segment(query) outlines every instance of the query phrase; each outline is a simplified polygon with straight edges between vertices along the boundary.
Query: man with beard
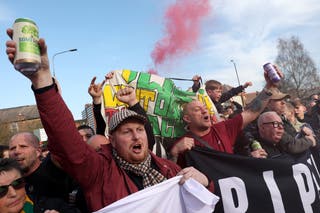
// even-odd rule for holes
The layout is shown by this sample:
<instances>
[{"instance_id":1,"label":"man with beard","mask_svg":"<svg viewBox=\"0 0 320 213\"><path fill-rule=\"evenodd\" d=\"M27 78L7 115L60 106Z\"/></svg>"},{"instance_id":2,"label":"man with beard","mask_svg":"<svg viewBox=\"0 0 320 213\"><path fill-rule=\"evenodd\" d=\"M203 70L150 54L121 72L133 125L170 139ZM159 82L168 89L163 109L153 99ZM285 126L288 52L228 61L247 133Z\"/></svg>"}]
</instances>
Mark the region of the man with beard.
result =
<instances>
[{"instance_id":1,"label":"man with beard","mask_svg":"<svg viewBox=\"0 0 320 213\"><path fill-rule=\"evenodd\" d=\"M203 174L197 170L191 167L183 169L171 161L155 156L148 148L148 140L145 128L146 118L128 109L121 110L112 116L109 125L109 134L110 144L102 145L101 151L97 152L84 143L74 124L74 119L70 111L64 102L59 92L57 85L52 77L49 67L49 61L47 53L47 48L44 39L39 39L38 43L40 48L41 61L41 65L38 71L32 74L22 73L26 78L30 79L35 96L41 120L48 137L48 147L51 153L62 168L76 180L84 191L89 211L95 211L116 201L142 189L152 186L176 175L181 175L180 183L182 184L188 179L192 177L202 185L213 190L213 183ZM6 52L10 61L13 62L16 51L16 43L11 40L6 43ZM13 29L8 29L7 34L12 37Z\"/></svg>"}]
</instances>

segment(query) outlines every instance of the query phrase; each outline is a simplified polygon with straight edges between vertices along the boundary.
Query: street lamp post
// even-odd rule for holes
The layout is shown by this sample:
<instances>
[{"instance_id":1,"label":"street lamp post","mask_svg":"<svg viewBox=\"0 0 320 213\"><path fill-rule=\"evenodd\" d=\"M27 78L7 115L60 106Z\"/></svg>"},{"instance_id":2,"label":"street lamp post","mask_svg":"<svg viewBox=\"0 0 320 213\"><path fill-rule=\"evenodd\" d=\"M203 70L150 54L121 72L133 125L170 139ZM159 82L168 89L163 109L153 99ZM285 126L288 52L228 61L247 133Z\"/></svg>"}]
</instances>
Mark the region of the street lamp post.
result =
<instances>
[{"instance_id":1,"label":"street lamp post","mask_svg":"<svg viewBox=\"0 0 320 213\"><path fill-rule=\"evenodd\" d=\"M52 58L52 62L53 74L54 78L55 77L55 73L54 62L55 56L57 56L57 55L69 52L77 51L77 49L71 49L67 50L55 53Z\"/></svg>"},{"instance_id":2,"label":"street lamp post","mask_svg":"<svg viewBox=\"0 0 320 213\"><path fill-rule=\"evenodd\" d=\"M232 62L234 66L235 72L237 77L238 85L240 86L241 85L240 82L238 74L236 65L234 61L235 60L230 60L230 62Z\"/></svg>"},{"instance_id":3,"label":"street lamp post","mask_svg":"<svg viewBox=\"0 0 320 213\"><path fill-rule=\"evenodd\" d=\"M232 63L233 63L235 71L237 77L238 85L241 86L238 74L236 64L234 60L233 59L229 61ZM241 93L241 99L243 107L244 107L244 101Z\"/></svg>"}]
</instances>

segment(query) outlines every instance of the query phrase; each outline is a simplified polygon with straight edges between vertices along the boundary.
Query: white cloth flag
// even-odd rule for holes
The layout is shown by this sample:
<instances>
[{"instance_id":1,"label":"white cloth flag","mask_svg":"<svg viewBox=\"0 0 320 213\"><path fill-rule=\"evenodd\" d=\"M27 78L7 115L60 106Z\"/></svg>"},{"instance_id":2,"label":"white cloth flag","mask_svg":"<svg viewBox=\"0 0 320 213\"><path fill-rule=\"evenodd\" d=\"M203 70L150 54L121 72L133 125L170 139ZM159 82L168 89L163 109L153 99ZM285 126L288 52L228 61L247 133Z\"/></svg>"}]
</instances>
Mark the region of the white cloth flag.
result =
<instances>
[{"instance_id":1,"label":"white cloth flag","mask_svg":"<svg viewBox=\"0 0 320 213\"><path fill-rule=\"evenodd\" d=\"M213 212L216 204L220 198L209 191L202 185L190 177L181 187L178 183L182 176L177 176L163 182L130 195L107 206L95 212L96 213L134 213L136 212L151 213L208 213Z\"/></svg>"}]
</instances>

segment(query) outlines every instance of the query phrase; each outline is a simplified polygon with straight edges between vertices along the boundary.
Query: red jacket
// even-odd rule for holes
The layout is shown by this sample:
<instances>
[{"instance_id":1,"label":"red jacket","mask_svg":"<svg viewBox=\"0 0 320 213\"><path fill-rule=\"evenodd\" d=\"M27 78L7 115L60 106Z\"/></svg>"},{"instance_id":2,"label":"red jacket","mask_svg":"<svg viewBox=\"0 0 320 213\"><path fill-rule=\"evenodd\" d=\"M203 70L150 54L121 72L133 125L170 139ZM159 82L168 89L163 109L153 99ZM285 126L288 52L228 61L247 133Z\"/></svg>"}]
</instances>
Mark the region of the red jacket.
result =
<instances>
[{"instance_id":1,"label":"red jacket","mask_svg":"<svg viewBox=\"0 0 320 213\"><path fill-rule=\"evenodd\" d=\"M206 142L212 149L218 151L233 154L233 147L235 144L236 140L242 129L243 119L241 114L239 114L234 117L230 119L216 123L211 126L210 132L203 136L199 137L202 141ZM189 131L181 137L187 137L194 138L195 146L205 147L205 145L196 138ZM183 168L187 166L185 159L185 153L180 153L178 157L178 162L177 160L178 165ZM175 141L175 145L181 140L179 139Z\"/></svg>"},{"instance_id":2,"label":"red jacket","mask_svg":"<svg viewBox=\"0 0 320 213\"><path fill-rule=\"evenodd\" d=\"M128 195L138 191L137 187L124 171L118 167L112 156L112 149L111 145L106 145L102 147L101 153L98 153L87 145L82 139L76 128L72 115L61 97L54 88L52 88L40 93L35 91L36 100L42 123L48 136L48 146L51 153L58 161L66 172L70 174L81 186L86 198L88 207L90 211L96 211ZM174 163L168 160L160 158L150 152L153 160L158 167L161 173L167 178L174 177L180 171L180 167Z\"/></svg>"}]
</instances>

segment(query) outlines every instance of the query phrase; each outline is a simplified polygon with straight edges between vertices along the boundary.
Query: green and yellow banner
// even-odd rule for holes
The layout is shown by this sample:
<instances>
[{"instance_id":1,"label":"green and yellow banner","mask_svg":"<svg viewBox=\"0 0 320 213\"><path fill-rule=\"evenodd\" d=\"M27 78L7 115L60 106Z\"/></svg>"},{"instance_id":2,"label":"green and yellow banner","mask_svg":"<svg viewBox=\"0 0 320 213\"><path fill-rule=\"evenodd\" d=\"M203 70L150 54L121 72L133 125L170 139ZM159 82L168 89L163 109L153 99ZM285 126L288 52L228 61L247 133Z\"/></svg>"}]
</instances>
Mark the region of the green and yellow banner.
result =
<instances>
[{"instance_id":1,"label":"green and yellow banner","mask_svg":"<svg viewBox=\"0 0 320 213\"><path fill-rule=\"evenodd\" d=\"M134 87L136 90L136 95L142 107L144 108L153 127L153 131L156 138L156 144L153 150L156 154L160 152L156 149L161 149L161 154L163 158L165 155L165 149L177 138L181 136L185 133L184 124L182 120L182 105L189 102L194 99L198 99L206 105L213 120L216 120L216 110L210 98L207 94L204 88L200 88L197 93L185 91L183 91L177 88L171 79L161 77L157 75L129 70L119 70L114 72L113 78L108 80L104 86L103 91L103 104L104 108L102 112L105 118L107 126L108 128L108 122L113 113L126 105L118 100L116 97L116 92L120 89L128 85Z\"/></svg>"}]
</instances>

